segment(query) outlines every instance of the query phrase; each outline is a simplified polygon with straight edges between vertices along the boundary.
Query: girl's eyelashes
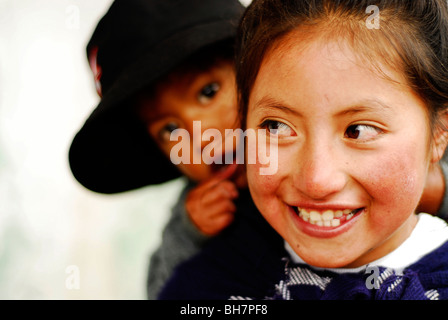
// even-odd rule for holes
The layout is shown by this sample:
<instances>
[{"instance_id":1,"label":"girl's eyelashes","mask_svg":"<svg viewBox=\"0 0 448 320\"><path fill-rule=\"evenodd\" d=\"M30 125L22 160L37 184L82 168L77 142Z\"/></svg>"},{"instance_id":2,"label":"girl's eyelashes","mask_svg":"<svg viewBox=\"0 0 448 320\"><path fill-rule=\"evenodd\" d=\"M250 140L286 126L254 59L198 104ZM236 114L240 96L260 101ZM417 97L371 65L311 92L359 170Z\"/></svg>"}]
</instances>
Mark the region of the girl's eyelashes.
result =
<instances>
[{"instance_id":1,"label":"girl's eyelashes","mask_svg":"<svg viewBox=\"0 0 448 320\"><path fill-rule=\"evenodd\" d=\"M198 94L198 101L202 104L207 104L216 94L219 90L220 89L220 85L218 83L214 82L208 84L202 88Z\"/></svg>"},{"instance_id":2,"label":"girl's eyelashes","mask_svg":"<svg viewBox=\"0 0 448 320\"><path fill-rule=\"evenodd\" d=\"M174 122L169 122L159 130L158 135L159 138L161 142L165 142L170 141L171 133L175 130L179 128L179 126Z\"/></svg>"},{"instance_id":3,"label":"girl's eyelashes","mask_svg":"<svg viewBox=\"0 0 448 320\"><path fill-rule=\"evenodd\" d=\"M379 135L384 131L374 126L362 124L355 124L357 125L352 125L347 128L344 135L345 138L356 140L362 142L367 142L375 139Z\"/></svg>"},{"instance_id":4,"label":"girl's eyelashes","mask_svg":"<svg viewBox=\"0 0 448 320\"><path fill-rule=\"evenodd\" d=\"M276 135L280 137L284 137L293 136L295 135L295 133L291 128L291 127L284 123L279 121L273 120L271 120L267 119L269 120L265 120L258 126L262 129L266 129L271 135Z\"/></svg>"},{"instance_id":5,"label":"girl's eyelashes","mask_svg":"<svg viewBox=\"0 0 448 320\"><path fill-rule=\"evenodd\" d=\"M348 139L355 140L358 142L368 142L374 140L381 134L385 132L383 130L375 126L364 124L354 124L356 125L351 125L345 130L344 137ZM271 135L275 135L279 137L288 137L296 135L295 131L288 125L282 122L276 120L272 120L268 119L263 121L259 126L260 129L266 129Z\"/></svg>"}]
</instances>

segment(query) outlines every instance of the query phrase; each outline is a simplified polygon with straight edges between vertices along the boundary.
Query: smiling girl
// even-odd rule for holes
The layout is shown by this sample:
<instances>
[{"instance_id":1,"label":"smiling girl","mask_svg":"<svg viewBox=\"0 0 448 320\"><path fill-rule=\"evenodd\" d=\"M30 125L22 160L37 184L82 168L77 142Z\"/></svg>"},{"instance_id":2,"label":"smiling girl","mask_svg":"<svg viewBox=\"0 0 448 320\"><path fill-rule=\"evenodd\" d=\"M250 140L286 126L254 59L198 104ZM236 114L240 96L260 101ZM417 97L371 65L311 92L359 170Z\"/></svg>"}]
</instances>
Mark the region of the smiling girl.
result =
<instances>
[{"instance_id":1,"label":"smiling girl","mask_svg":"<svg viewBox=\"0 0 448 320\"><path fill-rule=\"evenodd\" d=\"M391 270L391 278L401 283L393 292L395 298L403 297L418 286L421 292L410 298L428 298L428 291L437 290L437 297L448 298L448 244L448 227L442 220L425 214L415 214L430 169L441 159L447 145L446 110L448 103L448 14L446 1L439 0L423 1L304 1L254 0L242 22L239 55L238 83L242 110L247 128L267 129L269 138L278 138L278 172L271 176L258 175L260 164L247 165L249 187L255 204L267 221L284 239L292 261L300 264L293 270L299 275L308 274L317 283L323 279L331 283L338 282L336 274L357 274L372 265ZM281 287L275 296L282 298L300 298L306 292L309 298L324 298L326 286L313 296L306 281L289 280L294 289ZM376 4L380 13L380 29L369 29L366 24L366 8ZM431 288L416 273L431 278L435 269L443 272L444 280L434 281ZM332 286L330 293L343 298L343 292ZM428 271L426 263L435 268ZM409 280L410 274L418 278Z\"/></svg>"},{"instance_id":2,"label":"smiling girl","mask_svg":"<svg viewBox=\"0 0 448 320\"><path fill-rule=\"evenodd\" d=\"M273 175L260 175L260 170L267 166L262 160L246 165L248 184L255 205L245 207L233 227L211 241L201 253L179 267L160 295L160 299L379 299L448 299L448 226L442 219L420 212L418 208L426 183L435 172L447 146L448 67L448 9L446 0L337 0L253 0L241 21L237 46L237 82L243 129L266 130L266 140L278 141L278 169ZM369 28L371 4L379 8L379 29Z\"/></svg>"}]
</instances>

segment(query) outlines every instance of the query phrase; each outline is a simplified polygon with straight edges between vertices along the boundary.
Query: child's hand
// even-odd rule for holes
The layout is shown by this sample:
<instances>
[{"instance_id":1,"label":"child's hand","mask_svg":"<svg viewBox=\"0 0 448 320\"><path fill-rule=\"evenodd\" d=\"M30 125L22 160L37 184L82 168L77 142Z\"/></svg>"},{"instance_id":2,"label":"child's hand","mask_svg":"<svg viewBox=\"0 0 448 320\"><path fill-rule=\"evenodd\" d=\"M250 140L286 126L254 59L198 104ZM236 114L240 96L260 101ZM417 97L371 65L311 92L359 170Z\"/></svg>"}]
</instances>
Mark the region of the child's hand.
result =
<instances>
[{"instance_id":1,"label":"child's hand","mask_svg":"<svg viewBox=\"0 0 448 320\"><path fill-rule=\"evenodd\" d=\"M235 172L237 165L229 165L229 166L209 180L205 181L190 191L186 199L186 210L193 222L201 232L207 235L212 236L216 235L225 228L233 221L236 207L232 200L238 197L238 192L235 184L227 179Z\"/></svg>"}]
</instances>

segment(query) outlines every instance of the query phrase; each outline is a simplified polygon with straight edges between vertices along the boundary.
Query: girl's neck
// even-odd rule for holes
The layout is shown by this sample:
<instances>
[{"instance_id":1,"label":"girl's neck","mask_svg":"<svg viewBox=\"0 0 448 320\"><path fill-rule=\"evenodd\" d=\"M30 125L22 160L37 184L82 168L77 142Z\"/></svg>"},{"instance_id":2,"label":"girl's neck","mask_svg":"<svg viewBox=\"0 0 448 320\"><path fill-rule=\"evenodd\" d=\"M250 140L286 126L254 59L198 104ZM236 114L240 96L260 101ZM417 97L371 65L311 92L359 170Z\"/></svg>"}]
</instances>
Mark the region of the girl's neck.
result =
<instances>
[{"instance_id":1,"label":"girl's neck","mask_svg":"<svg viewBox=\"0 0 448 320\"><path fill-rule=\"evenodd\" d=\"M407 238L396 248L387 254L372 261L369 261L364 264L353 267L348 266L341 268L319 268L308 264L295 253L289 244L285 242L285 249L289 254L292 262L298 264L306 264L316 270L325 270L337 273L356 273L365 271L367 266L379 266L393 269L399 273L404 269L417 261L424 256L440 246L448 240L448 225L442 219L426 214L418 214L416 218L417 223Z\"/></svg>"}]
</instances>

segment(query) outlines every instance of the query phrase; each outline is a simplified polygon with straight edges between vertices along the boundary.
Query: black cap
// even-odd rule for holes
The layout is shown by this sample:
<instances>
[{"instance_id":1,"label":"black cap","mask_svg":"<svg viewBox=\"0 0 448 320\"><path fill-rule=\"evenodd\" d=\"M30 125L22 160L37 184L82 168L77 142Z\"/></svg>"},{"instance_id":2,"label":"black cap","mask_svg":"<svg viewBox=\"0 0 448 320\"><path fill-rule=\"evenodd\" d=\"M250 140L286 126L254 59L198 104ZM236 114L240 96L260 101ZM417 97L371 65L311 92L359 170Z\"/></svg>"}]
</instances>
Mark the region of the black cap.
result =
<instances>
[{"instance_id":1,"label":"black cap","mask_svg":"<svg viewBox=\"0 0 448 320\"><path fill-rule=\"evenodd\" d=\"M69 153L69 162L73 175L84 186L93 191L103 193L116 193L130 190L153 184L158 184L179 177L180 173L152 140L141 122L136 118L130 98L168 73L197 51L207 46L235 37L238 23L244 8L238 0L115 0L108 11L98 24L87 46L87 55L98 82L98 89L102 99L74 138Z\"/></svg>"}]
</instances>

